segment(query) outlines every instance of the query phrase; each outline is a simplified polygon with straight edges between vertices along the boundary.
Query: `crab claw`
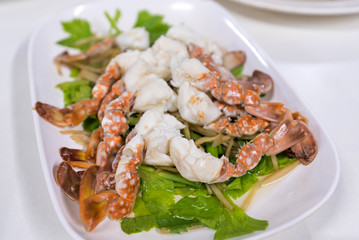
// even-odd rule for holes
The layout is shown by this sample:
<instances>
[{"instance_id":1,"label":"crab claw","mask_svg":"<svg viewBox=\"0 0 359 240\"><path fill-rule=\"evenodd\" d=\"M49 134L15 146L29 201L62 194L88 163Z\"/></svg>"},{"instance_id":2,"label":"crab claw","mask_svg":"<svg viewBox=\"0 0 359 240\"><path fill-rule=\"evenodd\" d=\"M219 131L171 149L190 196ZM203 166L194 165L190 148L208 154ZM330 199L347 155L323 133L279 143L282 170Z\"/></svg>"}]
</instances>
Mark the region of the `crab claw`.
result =
<instances>
[{"instance_id":1,"label":"crab claw","mask_svg":"<svg viewBox=\"0 0 359 240\"><path fill-rule=\"evenodd\" d=\"M51 105L39 102L36 103L35 108L40 117L41 117L48 122L54 125L61 127L71 126L75 126L79 124L89 115L93 115L97 113L99 101L90 99L85 99L72 105L61 109Z\"/></svg>"},{"instance_id":2,"label":"crab claw","mask_svg":"<svg viewBox=\"0 0 359 240\"><path fill-rule=\"evenodd\" d=\"M65 127L71 125L71 120L69 116L70 112L70 108L66 108L60 109L54 106L47 104L39 102L37 102L35 106L35 108L40 117L54 125L61 127Z\"/></svg>"},{"instance_id":3,"label":"crab claw","mask_svg":"<svg viewBox=\"0 0 359 240\"><path fill-rule=\"evenodd\" d=\"M98 185L98 176L104 172L99 173L99 166L93 166L86 170L81 180L80 189L80 197L79 201L80 205L80 215L83 222L86 227L86 230L90 232L100 223L104 220L109 213L112 213L114 207L111 207L118 202L119 195L113 190L109 190L100 192L96 194L95 189L96 185ZM102 184L106 184L106 180L111 181L109 178L114 177L110 174L104 173L105 178ZM121 202L118 203L121 205Z\"/></svg>"},{"instance_id":4,"label":"crab claw","mask_svg":"<svg viewBox=\"0 0 359 240\"><path fill-rule=\"evenodd\" d=\"M60 155L64 162L66 162L72 167L84 168L88 168L91 166L95 165L95 163L86 161L85 156L85 152L81 150L77 149L72 149L64 147L61 147L59 151Z\"/></svg>"},{"instance_id":5,"label":"crab claw","mask_svg":"<svg viewBox=\"0 0 359 240\"><path fill-rule=\"evenodd\" d=\"M301 122L295 121L291 121L290 119L286 119L288 120L285 120L274 129L271 133L271 137L274 141L272 146L267 149L266 148L263 152L268 155L274 155L283 151L290 148L300 142L305 138L305 131L302 124L299 123Z\"/></svg>"},{"instance_id":6,"label":"crab claw","mask_svg":"<svg viewBox=\"0 0 359 240\"><path fill-rule=\"evenodd\" d=\"M55 176L56 182L67 196L72 200L76 202L80 201L79 200L79 194L80 184L81 178L78 173L74 170L72 168L67 162L62 162L57 168Z\"/></svg>"},{"instance_id":7,"label":"crab claw","mask_svg":"<svg viewBox=\"0 0 359 240\"><path fill-rule=\"evenodd\" d=\"M248 78L244 78L240 80L240 81L246 90L254 90L258 92L259 93L268 93L272 89L274 84L272 79L269 75L257 70L255 70L252 75L252 76Z\"/></svg>"},{"instance_id":8,"label":"crab claw","mask_svg":"<svg viewBox=\"0 0 359 240\"><path fill-rule=\"evenodd\" d=\"M119 197L114 190L110 190L109 191L105 191L89 197L88 198L84 200L84 204L83 204L86 209L86 212L85 212L89 225L86 225L86 230L90 232L91 231L100 223L105 219L108 213L110 203L114 201Z\"/></svg>"},{"instance_id":9,"label":"crab claw","mask_svg":"<svg viewBox=\"0 0 359 240\"><path fill-rule=\"evenodd\" d=\"M316 141L313 135L309 129L306 124L305 125L302 121L298 121L298 123L302 128L305 134L305 136L303 140L292 147L291 149L295 155L298 160L304 165L308 165L309 164L313 161L317 154L318 150L318 146Z\"/></svg>"},{"instance_id":10,"label":"crab claw","mask_svg":"<svg viewBox=\"0 0 359 240\"><path fill-rule=\"evenodd\" d=\"M80 213L81 218L85 226L87 231L92 231L106 216L106 214L103 214L103 208L100 209L101 205L96 206L96 205L93 206L87 202L88 198L94 195L95 192L96 178L99 168L98 166L92 166L85 171L82 177L80 185L79 203ZM107 209L106 212L107 214Z\"/></svg>"},{"instance_id":11,"label":"crab claw","mask_svg":"<svg viewBox=\"0 0 359 240\"><path fill-rule=\"evenodd\" d=\"M65 147L63 147L59 149L59 152L62 159L67 162L72 161L85 161L85 152L81 150L77 149L72 149Z\"/></svg>"},{"instance_id":12,"label":"crab claw","mask_svg":"<svg viewBox=\"0 0 359 240\"><path fill-rule=\"evenodd\" d=\"M245 106L245 110L250 114L268 121L275 122L279 122L285 117L285 113L283 110L283 105L282 103L268 102L264 102L266 103L262 103L258 106Z\"/></svg>"},{"instance_id":13,"label":"crab claw","mask_svg":"<svg viewBox=\"0 0 359 240\"><path fill-rule=\"evenodd\" d=\"M96 43L90 47L87 51L76 55L69 55L68 51L63 52L55 58L55 61L59 62L68 63L70 62L84 60L88 58L88 57L95 56L108 50L114 47L115 45L115 39L113 38L108 38L101 42Z\"/></svg>"}]
</instances>

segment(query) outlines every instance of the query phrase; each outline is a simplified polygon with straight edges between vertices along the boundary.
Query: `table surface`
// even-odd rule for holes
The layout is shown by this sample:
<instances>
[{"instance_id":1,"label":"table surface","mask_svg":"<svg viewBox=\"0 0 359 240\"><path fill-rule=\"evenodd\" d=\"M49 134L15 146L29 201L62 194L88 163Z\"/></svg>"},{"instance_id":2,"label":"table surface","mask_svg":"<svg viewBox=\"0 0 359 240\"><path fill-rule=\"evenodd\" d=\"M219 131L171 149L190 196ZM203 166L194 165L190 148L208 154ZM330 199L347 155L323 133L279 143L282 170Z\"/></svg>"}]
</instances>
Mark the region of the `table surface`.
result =
<instances>
[{"instance_id":1,"label":"table surface","mask_svg":"<svg viewBox=\"0 0 359 240\"><path fill-rule=\"evenodd\" d=\"M338 186L333 195L323 206L307 219L284 231L267 239L352 239L359 238L359 206L358 202L359 196L359 176L356 172L359 167L358 155L359 151L358 141L359 103L356 92L359 88L358 72L359 68L359 15L335 16L304 16L270 12L247 7L228 0L218 0L235 18L242 27L265 51L273 60L279 71L297 91L327 129L337 148L341 164L341 175ZM20 0L9 2L0 0L0 66L2 91L0 95L0 101L4 115L0 118L1 128L0 148L2 157L0 164L3 173L0 177L1 194L0 207L0 239L71 239L55 214L45 183L38 154L32 117L27 68L27 46L29 38L34 29L54 13L75 5L87 2L83 0L39 1Z\"/></svg>"}]
</instances>

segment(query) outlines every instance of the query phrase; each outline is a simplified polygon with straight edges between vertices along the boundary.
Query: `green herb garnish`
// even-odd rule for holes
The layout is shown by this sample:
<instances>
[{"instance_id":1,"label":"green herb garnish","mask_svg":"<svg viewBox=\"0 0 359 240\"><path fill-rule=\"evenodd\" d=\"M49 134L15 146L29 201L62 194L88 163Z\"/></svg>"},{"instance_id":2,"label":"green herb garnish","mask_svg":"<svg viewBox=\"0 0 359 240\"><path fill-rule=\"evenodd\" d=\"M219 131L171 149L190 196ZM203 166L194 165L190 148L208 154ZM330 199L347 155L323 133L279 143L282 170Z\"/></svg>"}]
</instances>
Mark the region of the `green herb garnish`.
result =
<instances>
[{"instance_id":1,"label":"green herb garnish","mask_svg":"<svg viewBox=\"0 0 359 240\"><path fill-rule=\"evenodd\" d=\"M106 10L104 14L110 23L109 35L116 36L122 33L122 31L117 27L117 23L119 20L121 16L121 13L119 9L116 9L114 17L112 18Z\"/></svg>"},{"instance_id":2,"label":"green herb garnish","mask_svg":"<svg viewBox=\"0 0 359 240\"><path fill-rule=\"evenodd\" d=\"M62 90L64 95L64 100L65 106L67 106L78 102L84 99L91 99L92 97L92 87L93 83L89 81L83 80L76 80L74 81L70 81L61 83L56 86L56 88L58 88Z\"/></svg>"},{"instance_id":3,"label":"green herb garnish","mask_svg":"<svg viewBox=\"0 0 359 240\"><path fill-rule=\"evenodd\" d=\"M171 26L163 22L163 16L161 15L152 14L145 10L138 12L138 15L137 20L134 26L135 27L143 27L149 32L150 38L150 45L152 45L161 35L165 35L168 30Z\"/></svg>"},{"instance_id":4,"label":"green herb garnish","mask_svg":"<svg viewBox=\"0 0 359 240\"><path fill-rule=\"evenodd\" d=\"M73 19L72 21L62 22L63 30L68 33L69 33L69 37L61 40L56 43L58 44L69 47L79 49L82 51L86 51L87 50L91 47L91 43L78 44L79 40L88 38L93 36L93 34L91 30L89 22L85 20L81 19Z\"/></svg>"}]
</instances>

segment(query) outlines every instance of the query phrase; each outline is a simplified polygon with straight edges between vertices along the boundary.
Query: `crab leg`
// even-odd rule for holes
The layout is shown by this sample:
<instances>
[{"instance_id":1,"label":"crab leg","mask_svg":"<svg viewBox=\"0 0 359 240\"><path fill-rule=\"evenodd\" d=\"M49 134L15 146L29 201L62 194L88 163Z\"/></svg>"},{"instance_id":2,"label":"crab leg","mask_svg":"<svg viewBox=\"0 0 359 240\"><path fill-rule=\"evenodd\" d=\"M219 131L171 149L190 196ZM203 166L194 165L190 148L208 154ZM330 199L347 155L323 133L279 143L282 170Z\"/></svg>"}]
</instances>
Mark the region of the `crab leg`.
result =
<instances>
[{"instance_id":1,"label":"crab leg","mask_svg":"<svg viewBox=\"0 0 359 240\"><path fill-rule=\"evenodd\" d=\"M75 55L69 55L67 51L64 52L59 55L55 58L55 62L66 63L76 61L84 60L92 56L94 56L106 51L114 47L115 45L115 39L113 38L108 38L103 41L97 43L92 46L85 52Z\"/></svg>"},{"instance_id":2,"label":"crab leg","mask_svg":"<svg viewBox=\"0 0 359 240\"><path fill-rule=\"evenodd\" d=\"M313 135L305 124L300 121L287 119L285 120L273 130L271 134L261 134L256 137L253 142L244 146L239 153L237 158L235 175L240 176L257 165L263 154L270 155L274 155L291 148L294 153L296 158L302 163L306 165L313 161L317 153L318 147Z\"/></svg>"},{"instance_id":3,"label":"crab leg","mask_svg":"<svg viewBox=\"0 0 359 240\"><path fill-rule=\"evenodd\" d=\"M232 69L244 64L246 58L242 51L227 53L224 57L224 63L226 68L224 68L216 64L210 55L206 54L202 48L193 44L189 44L188 49L190 56L197 59L209 70L211 74L215 74L217 78L210 81L210 85L205 82L199 85L199 88L204 91L210 91L215 98L230 105L242 104L246 90L253 90L259 94L269 92L273 86L273 81L270 76L257 70L253 72L253 76L237 80L227 69ZM232 60L233 65L229 64ZM202 81L202 79L198 79L198 81Z\"/></svg>"},{"instance_id":4,"label":"crab leg","mask_svg":"<svg viewBox=\"0 0 359 240\"><path fill-rule=\"evenodd\" d=\"M231 177L238 177L244 175L247 171L252 169L257 165L264 154L269 155L274 155L290 148L297 159L305 165L309 164L315 157L317 153L317 144L312 134L304 123L300 121L289 119L284 119L270 134L262 133L257 136L248 144L242 147L239 151L235 165L231 164L226 157L222 156L221 160L209 154L202 151L196 147L192 140L188 141L187 139L181 137L177 137L172 140L170 146L170 154L176 167L183 177L189 180L209 183L222 182Z\"/></svg>"},{"instance_id":5,"label":"crab leg","mask_svg":"<svg viewBox=\"0 0 359 240\"><path fill-rule=\"evenodd\" d=\"M82 122L88 115L92 115L97 114L102 100L106 95L109 91L112 84L116 80L120 77L120 68L117 64L113 63L113 64L108 65L104 74L100 76L92 90L93 99L86 99L79 102L71 105L67 107L60 109L54 106L39 102L36 103L35 108L40 117L52 124L61 127L71 126L75 126Z\"/></svg>"}]
</instances>

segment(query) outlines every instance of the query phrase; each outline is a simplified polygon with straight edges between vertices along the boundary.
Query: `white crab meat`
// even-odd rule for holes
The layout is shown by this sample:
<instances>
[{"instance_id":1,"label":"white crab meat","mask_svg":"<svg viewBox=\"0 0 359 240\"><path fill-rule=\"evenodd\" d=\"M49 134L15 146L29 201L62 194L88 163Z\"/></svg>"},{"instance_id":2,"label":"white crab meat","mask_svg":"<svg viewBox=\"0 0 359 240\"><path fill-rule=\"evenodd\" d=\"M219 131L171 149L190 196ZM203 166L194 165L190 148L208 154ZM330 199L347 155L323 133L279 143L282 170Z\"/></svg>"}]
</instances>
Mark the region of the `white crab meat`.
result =
<instances>
[{"instance_id":1,"label":"white crab meat","mask_svg":"<svg viewBox=\"0 0 359 240\"><path fill-rule=\"evenodd\" d=\"M150 42L149 37L149 33L142 27L136 27L138 28L133 28L123 33L116 37L116 41L119 46L120 46L122 50L133 49L143 50L148 48Z\"/></svg>"},{"instance_id":2,"label":"white crab meat","mask_svg":"<svg viewBox=\"0 0 359 240\"><path fill-rule=\"evenodd\" d=\"M156 70L154 69L157 64L157 60L154 55L153 52L152 48L149 48L144 51L142 51L140 55L140 59L148 63L152 68L152 70ZM157 73L153 71L152 73L156 73L155 74Z\"/></svg>"},{"instance_id":3,"label":"white crab meat","mask_svg":"<svg viewBox=\"0 0 359 240\"><path fill-rule=\"evenodd\" d=\"M148 133L153 129L158 126L163 125L171 127L176 129L180 129L184 128L184 125L180 122L173 116L169 114L165 114L161 111L157 109L153 109L146 111L142 116L139 121L136 125L135 128L138 134L142 136L146 135Z\"/></svg>"},{"instance_id":4,"label":"white crab meat","mask_svg":"<svg viewBox=\"0 0 359 240\"><path fill-rule=\"evenodd\" d=\"M181 42L187 45L191 44L192 43L199 46L204 49L204 51L212 57L215 62L216 63L221 65L222 64L223 50L214 42L205 39L192 29L189 27L183 24L179 25L176 25L171 27L168 31L166 35L167 36L171 38Z\"/></svg>"},{"instance_id":5,"label":"white crab meat","mask_svg":"<svg viewBox=\"0 0 359 240\"><path fill-rule=\"evenodd\" d=\"M115 64L118 66L120 66L121 70L122 73L126 72L133 64L139 60L141 53L140 51L136 50L128 50L128 51L121 53L114 57L108 65L108 68L114 64ZM106 69L107 72L110 69Z\"/></svg>"},{"instance_id":6,"label":"white crab meat","mask_svg":"<svg viewBox=\"0 0 359 240\"><path fill-rule=\"evenodd\" d=\"M173 116L169 114L163 114L162 112L154 110L150 110L155 114L156 114L157 120L156 124L152 125L152 129L143 135L146 151L144 162L149 165L164 166L172 166L174 165L172 160L169 156L169 146L171 139L177 136L181 136L180 129L184 129L184 125L180 122Z\"/></svg>"},{"instance_id":7,"label":"white crab meat","mask_svg":"<svg viewBox=\"0 0 359 240\"><path fill-rule=\"evenodd\" d=\"M145 157L144 162L149 165L166 166L173 166L174 164L172 160L169 155L169 144L172 139L177 136L182 136L179 130L173 127L164 125L159 125L147 134L144 137L146 149L146 153Z\"/></svg>"},{"instance_id":8,"label":"white crab meat","mask_svg":"<svg viewBox=\"0 0 359 240\"><path fill-rule=\"evenodd\" d=\"M143 141L146 152L144 160L145 163L150 165L167 166L173 166L173 162L169 155L169 144L172 138L177 136L181 136L180 129L184 129L184 125L180 122L173 116L169 114L165 114L157 109L153 109L145 112L135 127L136 133L135 137L132 138L123 151L124 154L129 154L133 153L133 146L134 146L141 141Z\"/></svg>"},{"instance_id":9,"label":"white crab meat","mask_svg":"<svg viewBox=\"0 0 359 240\"><path fill-rule=\"evenodd\" d=\"M173 26L167 31L166 36L173 39L181 42L187 45L192 43L197 45L203 48L205 48L207 44L205 40L199 34L189 27L183 24L178 24L180 25L175 25Z\"/></svg>"},{"instance_id":10,"label":"white crab meat","mask_svg":"<svg viewBox=\"0 0 359 240\"><path fill-rule=\"evenodd\" d=\"M149 63L142 59L140 59L132 65L125 73L123 77L123 80L125 84L127 90L131 91L135 91L139 89L145 85L152 80L158 78L157 76L152 73L152 67Z\"/></svg>"},{"instance_id":11,"label":"white crab meat","mask_svg":"<svg viewBox=\"0 0 359 240\"><path fill-rule=\"evenodd\" d=\"M204 92L200 91L194 87L192 87L188 82L184 82L180 87L178 91L178 107L181 117L187 121L196 124L205 125L213 121L221 116L221 112L211 100Z\"/></svg>"},{"instance_id":12,"label":"white crab meat","mask_svg":"<svg viewBox=\"0 0 359 240\"><path fill-rule=\"evenodd\" d=\"M150 131L160 122L162 118L161 113L159 110L155 109L151 109L151 110L146 111L142 116L137 124L136 123L135 130L137 131L137 135L138 135L142 136L146 134Z\"/></svg>"},{"instance_id":13,"label":"white crab meat","mask_svg":"<svg viewBox=\"0 0 359 240\"><path fill-rule=\"evenodd\" d=\"M215 183L218 179L221 173L223 165L226 160L225 156L220 159L213 156L209 153L206 153L196 147L193 140L188 140L180 136L176 136L178 137L173 138L170 144L170 155L177 169L183 177L191 181L210 183Z\"/></svg>"},{"instance_id":14,"label":"white crab meat","mask_svg":"<svg viewBox=\"0 0 359 240\"><path fill-rule=\"evenodd\" d=\"M154 44L152 48L153 55L157 60L157 64L154 71L161 72L161 77L165 79L170 79L171 75L171 69L175 68L185 59L189 57L187 47L182 43L167 37L161 36Z\"/></svg>"},{"instance_id":15,"label":"white crab meat","mask_svg":"<svg viewBox=\"0 0 359 240\"><path fill-rule=\"evenodd\" d=\"M171 84L176 87L180 87L184 82L188 82L192 85L196 87L199 87L199 80L203 78L203 76L210 74L210 70L203 65L199 60L194 58L190 58L185 60L175 69L173 71Z\"/></svg>"},{"instance_id":16,"label":"white crab meat","mask_svg":"<svg viewBox=\"0 0 359 240\"><path fill-rule=\"evenodd\" d=\"M136 92L136 97L133 109L134 111L143 112L152 109L157 108L164 112L168 111L172 111L172 112L177 110L177 97L176 93L172 90L164 80L159 78L154 78Z\"/></svg>"}]
</instances>

